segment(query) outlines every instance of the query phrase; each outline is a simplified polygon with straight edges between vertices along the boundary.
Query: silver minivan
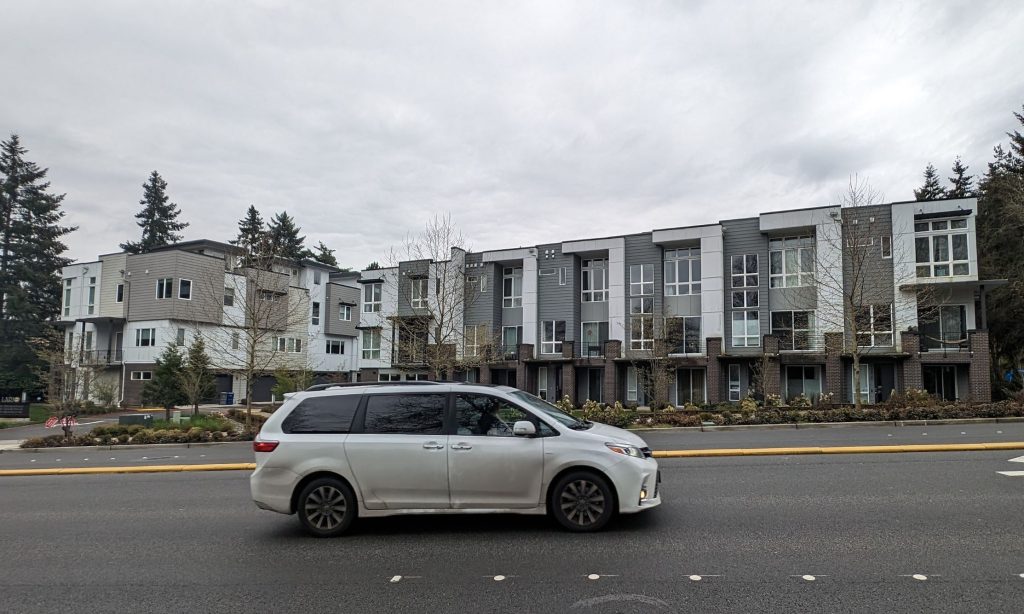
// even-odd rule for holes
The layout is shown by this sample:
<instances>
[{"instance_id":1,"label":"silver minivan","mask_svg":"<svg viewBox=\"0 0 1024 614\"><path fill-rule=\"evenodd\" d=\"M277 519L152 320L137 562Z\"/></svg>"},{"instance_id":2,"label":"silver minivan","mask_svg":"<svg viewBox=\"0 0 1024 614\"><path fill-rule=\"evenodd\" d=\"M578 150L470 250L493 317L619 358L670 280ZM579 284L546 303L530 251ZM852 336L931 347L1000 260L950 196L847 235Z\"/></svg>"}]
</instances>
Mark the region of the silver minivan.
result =
<instances>
[{"instance_id":1,"label":"silver minivan","mask_svg":"<svg viewBox=\"0 0 1024 614\"><path fill-rule=\"evenodd\" d=\"M455 383L411 382L319 387L293 395L266 422L253 444L257 467L250 480L253 499L260 508L297 516L310 534L323 537L343 534L356 518L419 513L468 513L497 512L550 515L571 531L595 531L603 528L616 513L631 514L660 505L658 466L645 442L635 434L606 425L579 420L535 396L511 387Z\"/></svg>"}]
</instances>

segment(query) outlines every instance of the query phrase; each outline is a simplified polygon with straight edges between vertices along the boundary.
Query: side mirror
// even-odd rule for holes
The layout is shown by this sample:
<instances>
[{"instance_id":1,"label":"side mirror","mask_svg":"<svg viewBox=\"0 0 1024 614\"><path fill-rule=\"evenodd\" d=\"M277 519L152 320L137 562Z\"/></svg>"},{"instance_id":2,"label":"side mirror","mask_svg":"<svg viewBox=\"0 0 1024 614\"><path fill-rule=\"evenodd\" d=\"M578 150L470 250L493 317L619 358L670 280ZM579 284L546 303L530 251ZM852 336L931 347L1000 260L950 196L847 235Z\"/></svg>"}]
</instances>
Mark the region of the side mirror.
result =
<instances>
[{"instance_id":1,"label":"side mirror","mask_svg":"<svg viewBox=\"0 0 1024 614\"><path fill-rule=\"evenodd\" d=\"M535 435L537 431L535 426L531 421L521 420L514 423L513 428L513 432L515 436L530 436Z\"/></svg>"}]
</instances>

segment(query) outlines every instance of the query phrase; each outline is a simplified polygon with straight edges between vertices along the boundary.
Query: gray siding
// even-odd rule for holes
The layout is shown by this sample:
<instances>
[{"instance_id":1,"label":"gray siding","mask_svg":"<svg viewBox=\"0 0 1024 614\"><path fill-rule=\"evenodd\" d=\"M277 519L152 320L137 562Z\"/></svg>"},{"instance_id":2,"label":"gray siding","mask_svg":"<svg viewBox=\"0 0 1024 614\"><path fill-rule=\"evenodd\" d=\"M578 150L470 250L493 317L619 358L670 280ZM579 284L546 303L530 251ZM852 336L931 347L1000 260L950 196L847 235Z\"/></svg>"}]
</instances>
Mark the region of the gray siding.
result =
<instances>
[{"instance_id":1,"label":"gray siding","mask_svg":"<svg viewBox=\"0 0 1024 614\"><path fill-rule=\"evenodd\" d=\"M122 270L126 270L126 254L114 254L101 257L101 277L98 291L99 315L106 317L119 318L124 318L124 302L116 303L116 296L117 286L123 283Z\"/></svg>"},{"instance_id":2,"label":"gray siding","mask_svg":"<svg viewBox=\"0 0 1024 614\"><path fill-rule=\"evenodd\" d=\"M734 348L732 344L732 301L731 258L735 255L755 254L758 256L759 308L760 333L761 337L769 331L768 307L768 267L769 263L767 238L760 232L760 222L758 218L748 218L722 222L724 233L724 254L725 320L724 325L725 335L724 346L726 353L733 354L756 354L762 351L761 347L748 348L744 347Z\"/></svg>"},{"instance_id":3,"label":"gray siding","mask_svg":"<svg viewBox=\"0 0 1024 614\"><path fill-rule=\"evenodd\" d=\"M356 336L356 327L359 323L361 288L352 287L334 283L327 283L326 288L325 324L324 333L332 335ZM339 307L343 304L351 305L352 311L352 319L348 321L339 320Z\"/></svg>"},{"instance_id":4,"label":"gray siding","mask_svg":"<svg viewBox=\"0 0 1024 614\"><path fill-rule=\"evenodd\" d=\"M579 338L580 318L580 286L579 261L571 254L561 254L561 244L538 245L538 253L542 255L538 260L538 269L566 267L566 285L559 285L558 274L537 277L538 298L538 316L537 347L539 352L543 334L543 321L564 320L566 324L565 341L574 341ZM546 254L546 250L552 250L552 254Z\"/></svg>"},{"instance_id":5,"label":"gray siding","mask_svg":"<svg viewBox=\"0 0 1024 614\"><path fill-rule=\"evenodd\" d=\"M399 263L397 302L397 311L399 316L425 315L429 313L429 309L413 309L411 305L412 279L428 277L428 297L433 295L434 291L433 282L429 280L430 260L417 260L415 261L407 261Z\"/></svg>"},{"instance_id":6,"label":"gray siding","mask_svg":"<svg viewBox=\"0 0 1024 614\"><path fill-rule=\"evenodd\" d=\"M661 326L662 320L665 315L664 290L664 276L663 251L661 247L653 243L651 234L624 236L624 265L625 303L624 308L626 316L625 326L626 330L622 332L623 347L629 350L630 328L630 299L633 298L630 293L630 266L635 265L651 265L653 270L654 289L653 300L654 298L653 312L655 327L654 333L657 338L661 333ZM613 337L619 331L609 331Z\"/></svg>"},{"instance_id":7,"label":"gray siding","mask_svg":"<svg viewBox=\"0 0 1024 614\"><path fill-rule=\"evenodd\" d=\"M771 311L776 311L797 310L801 311L808 310L815 310L817 307L817 286L806 286L808 287L782 288L769 289L768 296L768 302Z\"/></svg>"},{"instance_id":8,"label":"gray siding","mask_svg":"<svg viewBox=\"0 0 1024 614\"><path fill-rule=\"evenodd\" d=\"M168 319L184 321L220 324L221 320L224 282L224 261L213 257L181 251L160 251L151 253L127 256L125 267L131 283L127 289L129 319L134 321ZM156 289L157 279L174 278L172 298L156 300ZM177 299L180 279L189 279L192 283L192 300Z\"/></svg>"},{"instance_id":9,"label":"gray siding","mask_svg":"<svg viewBox=\"0 0 1024 614\"><path fill-rule=\"evenodd\" d=\"M881 236L892 236L891 205L876 205L843 209L843 273L844 295L850 297L854 305L893 304L895 292L894 283L893 258L881 258ZM913 259L914 254L893 254L894 258ZM894 343L898 343L898 331L895 335ZM899 249L894 240L893 249ZM848 337L848 343L854 342Z\"/></svg>"},{"instance_id":10,"label":"gray siding","mask_svg":"<svg viewBox=\"0 0 1024 614\"><path fill-rule=\"evenodd\" d=\"M481 253L468 253L466 256L467 276L479 278L483 277L487 279L485 292L479 292L479 281L474 289L467 284L464 321L467 326L491 324L492 334L496 334L500 329L502 315L501 310L501 278L500 269L493 263L483 263Z\"/></svg>"}]
</instances>

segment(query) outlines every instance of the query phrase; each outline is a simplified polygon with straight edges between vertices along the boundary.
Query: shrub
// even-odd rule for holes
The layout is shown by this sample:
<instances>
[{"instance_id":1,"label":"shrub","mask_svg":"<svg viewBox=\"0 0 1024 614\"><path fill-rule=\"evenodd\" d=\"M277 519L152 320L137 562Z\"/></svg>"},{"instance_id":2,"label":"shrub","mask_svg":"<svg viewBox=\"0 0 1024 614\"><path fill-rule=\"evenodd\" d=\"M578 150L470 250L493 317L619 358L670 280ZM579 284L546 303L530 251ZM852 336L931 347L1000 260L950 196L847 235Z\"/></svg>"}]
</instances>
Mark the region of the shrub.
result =
<instances>
[{"instance_id":1,"label":"shrub","mask_svg":"<svg viewBox=\"0 0 1024 614\"><path fill-rule=\"evenodd\" d=\"M765 395L764 404L765 407L778 407L782 405L782 397L778 394L772 393ZM754 399L749 395L744 401L750 399L754 401L756 408L756 399ZM741 401L741 408L743 408L744 403ZM753 409L748 405L747 409Z\"/></svg>"},{"instance_id":2,"label":"shrub","mask_svg":"<svg viewBox=\"0 0 1024 614\"><path fill-rule=\"evenodd\" d=\"M752 395L748 394L747 396L740 401L740 406L741 410L755 410L759 407L757 401Z\"/></svg>"},{"instance_id":3,"label":"shrub","mask_svg":"<svg viewBox=\"0 0 1024 614\"><path fill-rule=\"evenodd\" d=\"M563 398L553 404L569 414L576 408L574 404L568 394L563 397Z\"/></svg>"}]
</instances>

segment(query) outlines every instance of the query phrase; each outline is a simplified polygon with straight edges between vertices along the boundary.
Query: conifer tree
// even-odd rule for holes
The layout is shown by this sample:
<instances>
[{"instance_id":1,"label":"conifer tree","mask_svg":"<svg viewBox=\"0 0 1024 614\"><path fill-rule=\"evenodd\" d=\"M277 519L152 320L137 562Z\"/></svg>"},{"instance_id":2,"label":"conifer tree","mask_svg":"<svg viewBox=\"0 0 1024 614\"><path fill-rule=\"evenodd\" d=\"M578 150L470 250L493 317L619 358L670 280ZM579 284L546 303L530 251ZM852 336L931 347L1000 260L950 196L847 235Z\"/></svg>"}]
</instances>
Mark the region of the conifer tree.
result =
<instances>
[{"instance_id":1,"label":"conifer tree","mask_svg":"<svg viewBox=\"0 0 1024 614\"><path fill-rule=\"evenodd\" d=\"M940 185L938 172L930 162L926 167L923 174L925 181L924 185L919 189L914 190L915 200L922 201L940 199L946 197L946 190Z\"/></svg>"},{"instance_id":2,"label":"conifer tree","mask_svg":"<svg viewBox=\"0 0 1024 614\"><path fill-rule=\"evenodd\" d=\"M185 361L180 375L183 392L193 407L193 416L198 415L199 404L210 397L215 391L215 382L210 359L206 352L206 347L203 337L197 334L188 348L185 357Z\"/></svg>"},{"instance_id":3,"label":"conifer tree","mask_svg":"<svg viewBox=\"0 0 1024 614\"><path fill-rule=\"evenodd\" d=\"M318 262L331 266L337 267L338 263L337 259L334 255L334 250L329 248L320 241L314 249L311 257Z\"/></svg>"},{"instance_id":4,"label":"conifer tree","mask_svg":"<svg viewBox=\"0 0 1024 614\"><path fill-rule=\"evenodd\" d=\"M165 419L170 420L170 411L174 406L186 403L188 399L182 386L181 377L183 366L182 357L176 345L172 344L167 346L157 359L152 378L144 387L142 398L145 404L155 404L165 409Z\"/></svg>"},{"instance_id":5,"label":"conifer tree","mask_svg":"<svg viewBox=\"0 0 1024 614\"><path fill-rule=\"evenodd\" d=\"M63 240L75 227L61 225L65 213L60 208L65 195L56 195L49 192L50 183L44 180L48 171L25 159L26 151L16 134L0 144L0 388L35 389L39 384L39 375L46 367L45 355L57 348L49 346L59 342L53 333L53 321L59 312L61 297L60 270L71 261L63 255L67 249Z\"/></svg>"},{"instance_id":6,"label":"conifer tree","mask_svg":"<svg viewBox=\"0 0 1024 614\"><path fill-rule=\"evenodd\" d=\"M953 176L948 178L952 186L947 192L947 196L951 198L967 198L975 195L973 183L973 176L966 174L968 167L962 163L961 158L957 156L952 167Z\"/></svg>"},{"instance_id":7,"label":"conifer tree","mask_svg":"<svg viewBox=\"0 0 1024 614\"><path fill-rule=\"evenodd\" d=\"M171 202L166 193L167 183L155 169L143 186L144 194L139 203L143 206L141 211L136 214L137 224L142 230L142 236L139 241L122 243L120 248L130 253L145 253L155 248L177 242L182 238L179 232L188 226L188 222L178 222L180 210L176 204Z\"/></svg>"},{"instance_id":8,"label":"conifer tree","mask_svg":"<svg viewBox=\"0 0 1024 614\"><path fill-rule=\"evenodd\" d=\"M244 248L249 251L256 251L256 249L262 242L266 235L266 231L263 219L259 212L254 205L250 205L246 213L245 217L240 220L238 224L238 234L236 238L230 241L230 243Z\"/></svg>"},{"instance_id":9,"label":"conifer tree","mask_svg":"<svg viewBox=\"0 0 1024 614\"><path fill-rule=\"evenodd\" d=\"M304 245L305 237L298 235L301 229L295 225L294 219L285 212L280 212L271 218L268 229L269 241L272 253L277 257L296 260L300 260L310 255Z\"/></svg>"}]
</instances>

